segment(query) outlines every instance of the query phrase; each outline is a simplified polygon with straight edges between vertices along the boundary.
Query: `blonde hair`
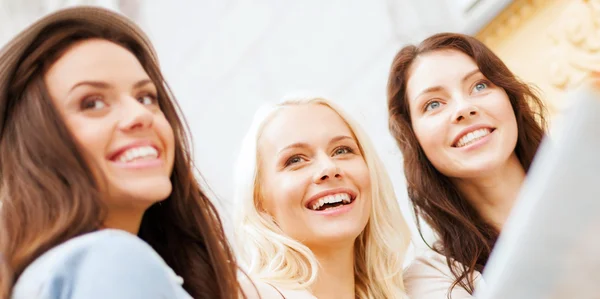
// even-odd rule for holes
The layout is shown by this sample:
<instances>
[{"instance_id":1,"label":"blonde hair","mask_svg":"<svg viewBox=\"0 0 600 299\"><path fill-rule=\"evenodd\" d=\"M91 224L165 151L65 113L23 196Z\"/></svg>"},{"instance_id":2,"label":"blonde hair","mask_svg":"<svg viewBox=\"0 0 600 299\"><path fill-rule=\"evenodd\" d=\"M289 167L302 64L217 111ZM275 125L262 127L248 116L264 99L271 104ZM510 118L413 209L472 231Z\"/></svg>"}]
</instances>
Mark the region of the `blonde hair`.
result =
<instances>
[{"instance_id":1,"label":"blonde hair","mask_svg":"<svg viewBox=\"0 0 600 299\"><path fill-rule=\"evenodd\" d=\"M286 235L276 224L268 214L260 210L261 205L258 145L263 129L281 108L288 106L315 104L327 106L337 113L347 124L355 136L369 170L372 192L372 203L371 214L367 225L355 242L355 287L358 298L405 298L402 276L404 258L410 242L410 233L397 201L392 184L384 167L366 133L344 112L333 103L323 98L296 98L285 100L280 104L260 109L256 114L254 120L243 142L236 167L236 185L235 196L236 204L234 221L235 239L241 263L247 268L249 275L257 279L289 289L308 289L317 278L319 265L317 259L308 247Z\"/></svg>"}]
</instances>

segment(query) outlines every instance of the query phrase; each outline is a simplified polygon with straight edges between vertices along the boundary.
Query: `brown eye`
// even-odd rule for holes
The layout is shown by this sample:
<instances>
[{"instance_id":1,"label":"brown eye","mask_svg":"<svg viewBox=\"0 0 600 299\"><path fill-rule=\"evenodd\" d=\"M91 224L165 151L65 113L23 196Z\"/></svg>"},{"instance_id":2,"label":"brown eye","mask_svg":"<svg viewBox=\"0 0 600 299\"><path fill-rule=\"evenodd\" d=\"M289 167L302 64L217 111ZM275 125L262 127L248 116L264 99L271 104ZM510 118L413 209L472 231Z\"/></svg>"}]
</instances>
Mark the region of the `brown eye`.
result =
<instances>
[{"instance_id":1,"label":"brown eye","mask_svg":"<svg viewBox=\"0 0 600 299\"><path fill-rule=\"evenodd\" d=\"M83 99L81 103L81 110L99 110L104 108L107 106L106 102L101 98L103 97L95 96L91 96L93 97L88 97Z\"/></svg>"},{"instance_id":2,"label":"brown eye","mask_svg":"<svg viewBox=\"0 0 600 299\"><path fill-rule=\"evenodd\" d=\"M157 99L156 96L149 94L142 96L137 99L141 104L146 105L152 105L157 103Z\"/></svg>"}]
</instances>

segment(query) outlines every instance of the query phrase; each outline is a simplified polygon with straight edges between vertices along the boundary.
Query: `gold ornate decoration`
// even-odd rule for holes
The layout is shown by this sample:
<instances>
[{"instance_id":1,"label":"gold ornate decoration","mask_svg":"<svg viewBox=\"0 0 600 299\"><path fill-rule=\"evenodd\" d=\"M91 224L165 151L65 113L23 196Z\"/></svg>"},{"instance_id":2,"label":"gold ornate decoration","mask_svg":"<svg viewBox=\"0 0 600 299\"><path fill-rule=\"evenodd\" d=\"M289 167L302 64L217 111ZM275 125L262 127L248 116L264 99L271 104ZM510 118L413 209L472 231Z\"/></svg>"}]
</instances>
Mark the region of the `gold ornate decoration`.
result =
<instances>
[{"instance_id":1,"label":"gold ornate decoration","mask_svg":"<svg viewBox=\"0 0 600 299\"><path fill-rule=\"evenodd\" d=\"M549 64L549 79L552 85L561 90L564 90L578 86L591 72L600 71L600 0L580 0L573 1L558 21L549 32L549 36L552 41L552 58Z\"/></svg>"},{"instance_id":2,"label":"gold ornate decoration","mask_svg":"<svg viewBox=\"0 0 600 299\"><path fill-rule=\"evenodd\" d=\"M504 40L507 36L512 34L528 19L532 16L540 9L549 4L550 0L516 0L507 7L491 22L477 34L477 38L492 48L500 41Z\"/></svg>"}]
</instances>

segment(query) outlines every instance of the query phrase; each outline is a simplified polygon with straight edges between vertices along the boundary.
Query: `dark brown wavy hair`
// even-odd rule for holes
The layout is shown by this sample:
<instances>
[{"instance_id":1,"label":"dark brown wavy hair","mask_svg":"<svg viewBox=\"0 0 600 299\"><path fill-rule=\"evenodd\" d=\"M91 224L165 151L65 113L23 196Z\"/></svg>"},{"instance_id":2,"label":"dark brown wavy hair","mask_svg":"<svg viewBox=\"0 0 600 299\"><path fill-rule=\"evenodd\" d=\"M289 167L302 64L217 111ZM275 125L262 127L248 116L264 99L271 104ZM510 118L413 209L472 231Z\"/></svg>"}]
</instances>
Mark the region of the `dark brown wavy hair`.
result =
<instances>
[{"instance_id":1,"label":"dark brown wavy hair","mask_svg":"<svg viewBox=\"0 0 600 299\"><path fill-rule=\"evenodd\" d=\"M177 105L160 71L155 52L144 34L126 18L104 9L79 7L58 12L39 21L20 34L0 52L0 254L0 298L8 298L17 279L27 266L46 251L70 239L100 229L106 212L97 183L92 173L93 167L85 162L83 150L68 129L52 102L43 78L46 71L70 46L87 39L100 38L121 45L135 55L157 88L159 105L174 131L175 141L175 155L173 172L171 176L172 192L168 198L151 206L143 216L138 236L149 244L184 281L184 289L195 298L237 298L241 291L236 278L238 268L227 240L217 211L196 180L186 133L188 129Z\"/></svg>"},{"instance_id":2,"label":"dark brown wavy hair","mask_svg":"<svg viewBox=\"0 0 600 299\"><path fill-rule=\"evenodd\" d=\"M431 226L439 239L432 249L448 258L448 265L456 279L450 289L459 284L472 294L474 290L473 272L483 270L499 234L497 230L478 214L475 209L457 189L446 176L440 173L427 158L413 131L406 87L412 64L419 56L433 51L446 50L460 51L473 59L484 76L494 84L504 89L507 93L516 118L518 129L518 140L514 151L526 172L529 168L546 131L545 106L531 87L520 81L494 53L477 39L465 35L449 33L440 33L427 38L417 46L411 45L403 47L394 58L391 68L388 83L389 128L403 155L405 173L409 197L413 205L418 227L422 238L421 219ZM457 266L453 261L461 262Z\"/></svg>"}]
</instances>

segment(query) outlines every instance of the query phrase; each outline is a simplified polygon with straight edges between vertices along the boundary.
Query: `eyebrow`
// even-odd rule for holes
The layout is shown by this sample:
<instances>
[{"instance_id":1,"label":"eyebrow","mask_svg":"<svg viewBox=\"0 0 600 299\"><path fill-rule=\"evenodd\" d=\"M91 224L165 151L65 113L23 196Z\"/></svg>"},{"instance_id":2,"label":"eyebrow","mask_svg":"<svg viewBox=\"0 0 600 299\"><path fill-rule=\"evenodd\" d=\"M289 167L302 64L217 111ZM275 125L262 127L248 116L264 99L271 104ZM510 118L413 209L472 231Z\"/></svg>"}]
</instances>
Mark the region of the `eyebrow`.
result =
<instances>
[{"instance_id":1,"label":"eyebrow","mask_svg":"<svg viewBox=\"0 0 600 299\"><path fill-rule=\"evenodd\" d=\"M294 143L287 146L282 149L277 153L280 154L284 151L293 148L307 148L310 146L306 143L302 142L297 142L299 143ZM346 139L354 140L354 138L346 135L340 135L333 138L329 141L329 144L335 143Z\"/></svg>"},{"instance_id":2,"label":"eyebrow","mask_svg":"<svg viewBox=\"0 0 600 299\"><path fill-rule=\"evenodd\" d=\"M102 89L107 89L111 86L108 83L100 81L81 81L73 86L70 90L69 93L71 92L78 87L83 86L90 86ZM137 82L132 86L135 88L139 88L153 82L149 79L144 79Z\"/></svg>"},{"instance_id":3,"label":"eyebrow","mask_svg":"<svg viewBox=\"0 0 600 299\"><path fill-rule=\"evenodd\" d=\"M440 86L434 86L425 89L418 94L416 98L418 98L424 94L432 92L437 92L442 90L444 89ZM479 69L475 69L466 74L461 81L463 83L469 79L469 78L478 73L480 73L480 71Z\"/></svg>"}]
</instances>

